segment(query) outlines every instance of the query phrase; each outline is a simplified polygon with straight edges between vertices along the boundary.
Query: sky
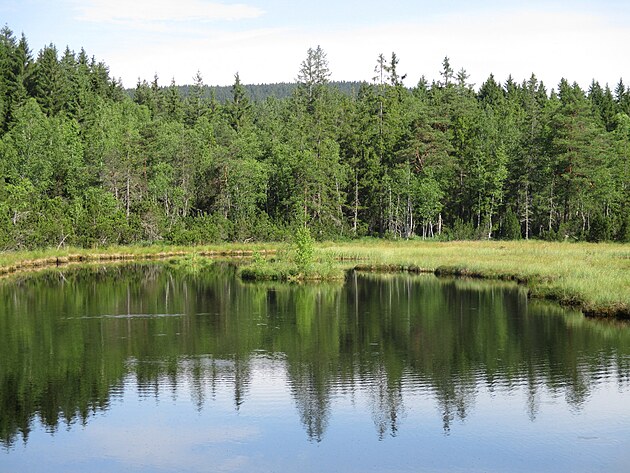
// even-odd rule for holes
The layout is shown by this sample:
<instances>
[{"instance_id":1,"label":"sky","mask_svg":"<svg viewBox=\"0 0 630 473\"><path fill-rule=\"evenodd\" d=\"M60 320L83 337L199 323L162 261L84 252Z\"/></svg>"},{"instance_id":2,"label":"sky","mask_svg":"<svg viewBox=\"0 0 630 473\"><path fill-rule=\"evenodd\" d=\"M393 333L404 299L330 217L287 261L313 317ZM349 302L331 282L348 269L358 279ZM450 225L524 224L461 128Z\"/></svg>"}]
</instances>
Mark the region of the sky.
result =
<instances>
[{"instance_id":1,"label":"sky","mask_svg":"<svg viewBox=\"0 0 630 473\"><path fill-rule=\"evenodd\" d=\"M156 74L160 85L168 85L173 78L178 85L190 84L198 70L208 85L230 85L237 71L243 83L293 82L309 47L320 45L326 53L333 80L371 80L378 55L389 57L394 51L399 59L399 73L408 75L404 83L411 88L423 76L430 81L438 79L444 57L448 56L456 72L463 68L470 76L469 81L479 87L491 74L502 83L511 75L519 83L534 74L550 89L556 87L562 77L587 88L593 79L614 88L621 78L630 85L630 3L626 0L528 0L430 0L375 1L313 0L306 2L278 0L0 0L0 23L8 26L17 35L25 34L34 56L46 45L52 43L62 52L66 46L77 53L81 48L109 66L111 77L121 78L125 87L134 87L139 79L151 81Z\"/></svg>"}]
</instances>

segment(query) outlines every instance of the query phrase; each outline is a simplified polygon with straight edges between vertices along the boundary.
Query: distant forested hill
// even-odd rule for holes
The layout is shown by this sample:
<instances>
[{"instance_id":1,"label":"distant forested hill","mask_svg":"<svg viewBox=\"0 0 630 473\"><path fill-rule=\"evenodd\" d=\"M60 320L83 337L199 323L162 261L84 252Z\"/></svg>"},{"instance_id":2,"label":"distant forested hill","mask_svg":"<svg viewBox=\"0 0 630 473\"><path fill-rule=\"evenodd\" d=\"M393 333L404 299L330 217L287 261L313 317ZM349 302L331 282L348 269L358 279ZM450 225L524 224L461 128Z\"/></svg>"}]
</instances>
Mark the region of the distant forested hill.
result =
<instances>
[{"instance_id":1,"label":"distant forested hill","mask_svg":"<svg viewBox=\"0 0 630 473\"><path fill-rule=\"evenodd\" d=\"M261 102L271 97L278 99L285 99L290 97L297 88L297 83L275 83L271 84L243 84L243 87L249 98L254 102ZM232 99L232 86L216 86L202 85L202 96L208 99L214 97L218 103L225 103ZM361 87L365 83L356 81L329 81L330 87L338 90L341 94L349 96L356 96ZM179 94L184 98L189 97L192 85L177 86ZM135 89L127 89L126 91L133 100Z\"/></svg>"}]
</instances>

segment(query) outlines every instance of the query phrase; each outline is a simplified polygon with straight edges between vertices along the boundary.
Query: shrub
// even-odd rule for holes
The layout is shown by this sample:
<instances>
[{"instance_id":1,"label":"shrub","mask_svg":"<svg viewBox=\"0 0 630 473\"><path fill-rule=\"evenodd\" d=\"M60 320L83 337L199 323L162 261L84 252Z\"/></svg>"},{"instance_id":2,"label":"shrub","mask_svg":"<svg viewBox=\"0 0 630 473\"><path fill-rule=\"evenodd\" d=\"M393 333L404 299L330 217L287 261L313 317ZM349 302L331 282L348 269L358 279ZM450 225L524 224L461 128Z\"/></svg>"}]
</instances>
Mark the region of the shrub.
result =
<instances>
[{"instance_id":1,"label":"shrub","mask_svg":"<svg viewBox=\"0 0 630 473\"><path fill-rule=\"evenodd\" d=\"M314 255L314 243L309 230L308 227L299 227L296 232L294 241L295 249L295 262L297 267L300 272L307 272L313 263Z\"/></svg>"},{"instance_id":2,"label":"shrub","mask_svg":"<svg viewBox=\"0 0 630 473\"><path fill-rule=\"evenodd\" d=\"M506 213L502 228L501 235L503 239L512 240L520 240L522 236L521 233L521 227L519 219L517 215L510 209Z\"/></svg>"}]
</instances>

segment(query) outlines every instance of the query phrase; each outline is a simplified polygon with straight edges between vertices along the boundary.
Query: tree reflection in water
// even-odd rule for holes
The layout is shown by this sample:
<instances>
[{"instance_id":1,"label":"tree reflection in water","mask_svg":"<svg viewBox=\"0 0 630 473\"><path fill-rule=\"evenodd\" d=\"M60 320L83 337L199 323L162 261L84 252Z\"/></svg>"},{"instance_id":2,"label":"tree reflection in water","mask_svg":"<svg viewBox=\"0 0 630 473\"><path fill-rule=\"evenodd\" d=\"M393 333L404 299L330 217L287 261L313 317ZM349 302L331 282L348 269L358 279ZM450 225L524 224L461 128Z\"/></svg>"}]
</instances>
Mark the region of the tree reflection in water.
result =
<instances>
[{"instance_id":1,"label":"tree reflection in water","mask_svg":"<svg viewBox=\"0 0 630 473\"><path fill-rule=\"evenodd\" d=\"M378 437L396 436L403 427L409 396L419 393L432 396L441 415L444 432L449 434L454 420L463 420L474 408L478 390L509 391L526 386L528 414L533 421L537 416L541 389L563 395L574 410L581 409L595 385L613 377L622 387L630 383L630 331L625 324L594 321L556 307L529 301L524 290L514 285L407 275L351 275L344 285L244 284L235 278L231 266L217 263L191 274L176 266L157 264L96 267L50 272L0 283L0 440L8 447L21 436L26 442L36 419L52 432L61 424L86 423L93 414L107 409L132 378L142 396L178 396L178 384L190 386L194 407L199 410L214 400L218 389L231 388L236 411L247 403L255 366L265 357L284 369L286 388L292 395L309 440L322 441L333 415L333 397L365 393Z\"/></svg>"}]
</instances>

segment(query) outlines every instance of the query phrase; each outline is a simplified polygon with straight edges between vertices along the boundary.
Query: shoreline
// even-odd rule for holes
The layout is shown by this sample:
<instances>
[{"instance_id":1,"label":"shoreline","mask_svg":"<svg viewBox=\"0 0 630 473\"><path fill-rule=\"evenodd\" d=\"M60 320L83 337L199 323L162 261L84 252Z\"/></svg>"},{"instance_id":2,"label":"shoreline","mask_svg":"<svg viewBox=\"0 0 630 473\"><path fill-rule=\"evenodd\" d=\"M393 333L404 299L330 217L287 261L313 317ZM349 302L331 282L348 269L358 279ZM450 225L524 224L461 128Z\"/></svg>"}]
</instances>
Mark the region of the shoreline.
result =
<instances>
[{"instance_id":1,"label":"shoreline","mask_svg":"<svg viewBox=\"0 0 630 473\"><path fill-rule=\"evenodd\" d=\"M359 241L342 243L324 242L315 245L317 255L332 258L339 269L345 272L350 270L392 273L402 272L421 273L477 279L514 281L527 287L530 297L556 302L562 306L581 310L586 317L630 319L630 245L570 243L526 242L473 242ZM108 250L98 249L43 250L34 252L12 252L0 253L0 277L81 263L104 263L161 260L196 255L201 257L250 258L256 254L266 258L275 255L280 248L286 248L286 244L231 244L191 247L149 246L114 247ZM599 301L591 295L606 292L605 297ZM539 259L548 260L540 264Z\"/></svg>"}]
</instances>

